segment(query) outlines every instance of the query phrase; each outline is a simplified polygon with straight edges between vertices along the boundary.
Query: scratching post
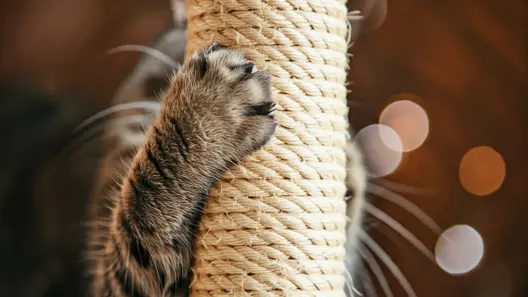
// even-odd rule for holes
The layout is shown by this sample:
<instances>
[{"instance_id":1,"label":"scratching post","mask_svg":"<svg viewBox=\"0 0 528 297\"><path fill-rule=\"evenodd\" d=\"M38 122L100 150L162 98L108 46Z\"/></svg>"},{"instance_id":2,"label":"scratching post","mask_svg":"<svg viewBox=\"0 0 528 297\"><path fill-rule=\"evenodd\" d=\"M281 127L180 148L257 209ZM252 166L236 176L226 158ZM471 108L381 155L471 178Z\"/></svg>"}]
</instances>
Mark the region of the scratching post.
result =
<instances>
[{"instance_id":1,"label":"scratching post","mask_svg":"<svg viewBox=\"0 0 528 297\"><path fill-rule=\"evenodd\" d=\"M347 136L346 74L347 64L347 9L345 0L190 0L187 5L187 56L196 49L203 48L215 41L230 48L242 50L259 68L272 74L274 92L278 105L277 118L279 126L274 138L266 147L245 160L242 165L233 168L210 191L210 199L206 207L197 239L196 258L193 270L195 275L192 285L192 297L227 296L304 296L336 297L344 295L345 273L344 269L345 217L345 143Z\"/></svg>"}]
</instances>

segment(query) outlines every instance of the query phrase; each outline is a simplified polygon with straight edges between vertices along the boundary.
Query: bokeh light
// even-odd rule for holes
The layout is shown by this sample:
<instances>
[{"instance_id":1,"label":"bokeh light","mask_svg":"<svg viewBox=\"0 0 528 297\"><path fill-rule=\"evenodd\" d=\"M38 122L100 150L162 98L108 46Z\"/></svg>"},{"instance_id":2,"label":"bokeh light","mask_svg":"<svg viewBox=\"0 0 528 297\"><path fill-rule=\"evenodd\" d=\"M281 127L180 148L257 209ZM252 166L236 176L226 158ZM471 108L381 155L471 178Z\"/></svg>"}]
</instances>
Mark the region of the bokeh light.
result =
<instances>
[{"instance_id":1,"label":"bokeh light","mask_svg":"<svg viewBox=\"0 0 528 297\"><path fill-rule=\"evenodd\" d=\"M462 186L469 192L475 195L482 196L488 195L499 189L503 182L506 174L505 162L501 155L491 147L485 146L481 146L473 148L466 153L460 162L459 175Z\"/></svg>"},{"instance_id":2,"label":"bokeh light","mask_svg":"<svg viewBox=\"0 0 528 297\"><path fill-rule=\"evenodd\" d=\"M392 128L384 125L376 124L365 127L357 133L355 141L362 149L364 153L364 159L370 175L372 177L380 177L385 176L393 172L399 165L402 159L402 152L403 148L400 137L398 135Z\"/></svg>"},{"instance_id":3,"label":"bokeh light","mask_svg":"<svg viewBox=\"0 0 528 297\"><path fill-rule=\"evenodd\" d=\"M414 102L407 100L401 100L390 104L383 111L380 116L380 124L385 125L390 127L400 136L404 152L412 151L421 146L426 139L429 132L429 120L427 114L423 108ZM391 149L390 144L387 144Z\"/></svg>"},{"instance_id":4,"label":"bokeh light","mask_svg":"<svg viewBox=\"0 0 528 297\"><path fill-rule=\"evenodd\" d=\"M475 269L482 260L484 253L484 243L480 234L473 228L467 225L455 225L443 232L437 241L435 249L435 256L437 264L448 273L455 275L467 273Z\"/></svg>"}]
</instances>

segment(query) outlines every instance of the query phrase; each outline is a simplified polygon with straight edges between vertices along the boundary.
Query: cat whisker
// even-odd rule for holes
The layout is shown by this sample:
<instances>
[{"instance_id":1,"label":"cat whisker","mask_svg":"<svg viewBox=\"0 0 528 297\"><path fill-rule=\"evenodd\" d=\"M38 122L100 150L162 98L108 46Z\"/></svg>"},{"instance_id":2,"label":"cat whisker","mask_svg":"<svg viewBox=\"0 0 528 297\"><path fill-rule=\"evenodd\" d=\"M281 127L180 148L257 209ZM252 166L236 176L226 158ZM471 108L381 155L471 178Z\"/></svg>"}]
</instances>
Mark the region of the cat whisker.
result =
<instances>
[{"instance_id":1,"label":"cat whisker","mask_svg":"<svg viewBox=\"0 0 528 297\"><path fill-rule=\"evenodd\" d=\"M367 212L381 221L398 233L403 237L409 241L412 245L433 262L434 262L434 256L430 250L411 232L393 218L378 208L371 204L365 201L364 204L364 208Z\"/></svg>"},{"instance_id":2,"label":"cat whisker","mask_svg":"<svg viewBox=\"0 0 528 297\"><path fill-rule=\"evenodd\" d=\"M96 113L85 120L79 125L78 125L74 131L74 133L78 133L85 128L94 123L111 115L128 110L137 109L142 109L150 112L154 115L159 113L160 109L160 104L159 102L143 100L144 101L138 101L123 103L109 107L103 110Z\"/></svg>"},{"instance_id":3,"label":"cat whisker","mask_svg":"<svg viewBox=\"0 0 528 297\"><path fill-rule=\"evenodd\" d=\"M383 292L386 297L394 297L393 293L381 268L375 258L369 250L365 246L361 247L359 244L357 249L360 255L365 261L378 281ZM368 270L366 273L368 274Z\"/></svg>"},{"instance_id":4,"label":"cat whisker","mask_svg":"<svg viewBox=\"0 0 528 297\"><path fill-rule=\"evenodd\" d=\"M354 288L354 285L353 280L348 270L345 270L345 290L347 294L347 296L352 297L356 296L355 295L352 288Z\"/></svg>"},{"instance_id":5,"label":"cat whisker","mask_svg":"<svg viewBox=\"0 0 528 297\"><path fill-rule=\"evenodd\" d=\"M407 211L420 221L431 230L439 235L443 232L442 228L428 215L416 205L402 196L392 191L378 185L371 183L367 183L367 192L389 201L401 207Z\"/></svg>"},{"instance_id":6,"label":"cat whisker","mask_svg":"<svg viewBox=\"0 0 528 297\"><path fill-rule=\"evenodd\" d=\"M124 45L118 46L109 50L104 54L111 55L123 52L139 52L148 55L157 59L163 62L169 66L176 69L180 67L180 65L166 54L154 48L143 45L127 44L129 45Z\"/></svg>"},{"instance_id":7,"label":"cat whisker","mask_svg":"<svg viewBox=\"0 0 528 297\"><path fill-rule=\"evenodd\" d=\"M359 239L380 259L394 276L406 293L408 297L417 297L417 296L413 288L407 279L399 268L394 262L388 254L363 230L359 230L358 235Z\"/></svg>"},{"instance_id":8,"label":"cat whisker","mask_svg":"<svg viewBox=\"0 0 528 297\"><path fill-rule=\"evenodd\" d=\"M355 287L352 275L350 273L348 270L345 270L345 287L348 294L347 296L352 297L356 296L356 294L360 296L363 296Z\"/></svg>"},{"instance_id":9,"label":"cat whisker","mask_svg":"<svg viewBox=\"0 0 528 297\"><path fill-rule=\"evenodd\" d=\"M104 125L99 125L93 127L89 130L79 135L72 140L69 145L65 147L59 155L60 156L68 155L69 153L73 151L82 144L82 147L88 149L87 144L91 143L94 140L99 138L96 137L101 136L99 140L103 141L106 137L110 137L108 133L104 133L106 126ZM148 125L152 121L152 117L148 115L128 115L123 117L112 120L110 126L117 131L120 130L115 128L133 124Z\"/></svg>"},{"instance_id":10,"label":"cat whisker","mask_svg":"<svg viewBox=\"0 0 528 297\"><path fill-rule=\"evenodd\" d=\"M362 287L365 292L367 297L377 297L378 295L374 286L374 283L367 268L363 265L362 266L362 272L360 275L362 282Z\"/></svg>"},{"instance_id":11,"label":"cat whisker","mask_svg":"<svg viewBox=\"0 0 528 297\"><path fill-rule=\"evenodd\" d=\"M420 188L407 185L398 183L382 178L378 178L374 180L377 183L383 185L383 187L389 190L402 193L406 193L424 195L433 195L432 191L424 188Z\"/></svg>"}]
</instances>

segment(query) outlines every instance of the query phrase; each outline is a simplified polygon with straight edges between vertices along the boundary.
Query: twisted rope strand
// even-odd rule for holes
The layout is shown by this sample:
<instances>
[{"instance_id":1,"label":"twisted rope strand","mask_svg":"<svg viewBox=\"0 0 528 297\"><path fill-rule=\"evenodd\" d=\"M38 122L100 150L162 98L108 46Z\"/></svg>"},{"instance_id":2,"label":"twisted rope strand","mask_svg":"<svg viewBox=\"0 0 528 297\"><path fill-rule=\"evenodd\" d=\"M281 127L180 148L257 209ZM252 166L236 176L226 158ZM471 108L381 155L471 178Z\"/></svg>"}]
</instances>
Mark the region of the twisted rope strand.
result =
<instances>
[{"instance_id":1,"label":"twisted rope strand","mask_svg":"<svg viewBox=\"0 0 528 297\"><path fill-rule=\"evenodd\" d=\"M192 297L244 296L265 297L343 297L345 278L344 258L345 228L345 147L347 136L346 78L347 74L347 9L344 0L190 0L188 4L187 54L206 46L214 41L242 51L262 70L268 71L273 78L273 89L277 103L277 119L279 126L274 138L268 145L233 168L209 191L210 198L201 221L197 242Z\"/></svg>"}]
</instances>

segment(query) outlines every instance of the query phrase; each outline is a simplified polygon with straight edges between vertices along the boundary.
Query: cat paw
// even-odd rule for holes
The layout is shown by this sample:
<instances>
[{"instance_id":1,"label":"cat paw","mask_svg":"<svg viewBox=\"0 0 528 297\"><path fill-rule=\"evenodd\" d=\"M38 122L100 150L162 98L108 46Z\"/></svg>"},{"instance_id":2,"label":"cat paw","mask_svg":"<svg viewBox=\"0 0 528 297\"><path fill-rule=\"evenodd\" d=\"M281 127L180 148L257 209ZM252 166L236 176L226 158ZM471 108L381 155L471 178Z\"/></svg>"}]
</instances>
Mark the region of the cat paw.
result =
<instances>
[{"instance_id":1,"label":"cat paw","mask_svg":"<svg viewBox=\"0 0 528 297\"><path fill-rule=\"evenodd\" d=\"M204 50L195 53L187 63L183 65L179 73L173 79L168 98L186 121L186 129L204 137L194 137L199 146L211 148L229 160L238 160L264 146L272 136L277 126L274 116L275 104L271 88L271 78L269 74L263 71L258 71L257 67L240 52L228 49L218 44L214 44Z\"/></svg>"}]
</instances>

